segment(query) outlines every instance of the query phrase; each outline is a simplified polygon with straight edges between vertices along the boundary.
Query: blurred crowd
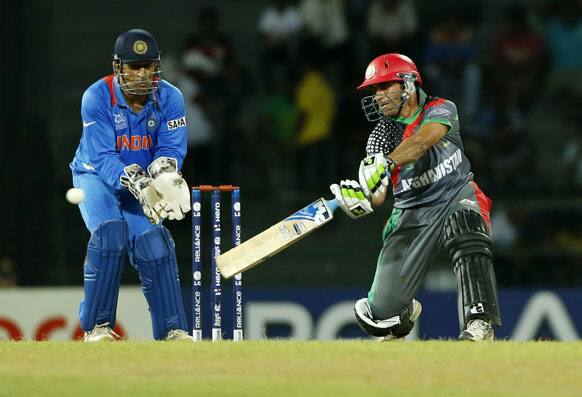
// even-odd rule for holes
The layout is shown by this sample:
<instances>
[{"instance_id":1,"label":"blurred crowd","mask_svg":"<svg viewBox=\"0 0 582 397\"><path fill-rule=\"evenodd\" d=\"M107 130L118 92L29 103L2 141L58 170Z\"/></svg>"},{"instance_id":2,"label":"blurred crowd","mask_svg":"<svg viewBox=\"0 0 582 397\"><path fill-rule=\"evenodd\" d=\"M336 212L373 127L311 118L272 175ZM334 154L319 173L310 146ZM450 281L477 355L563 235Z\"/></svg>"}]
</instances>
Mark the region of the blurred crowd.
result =
<instances>
[{"instance_id":1,"label":"blurred crowd","mask_svg":"<svg viewBox=\"0 0 582 397\"><path fill-rule=\"evenodd\" d=\"M225 31L218 8L204 6L199 11L193 32L174 61L176 66L165 70L167 78L181 88L186 98L190 130L191 175L196 181L244 183L264 191L323 189L333 178L353 176L371 126L360 116L359 94L355 89L369 60L380 53L401 52L414 59L423 75L424 89L430 94L456 101L460 114L464 142L479 183L496 198L570 196L582 193L582 147L578 109L582 95L582 49L580 3L574 0L562 0L534 8L509 3L498 12L502 17L492 29L474 14L474 10L457 10L428 21L421 21L415 2L411 0L272 0L256 18L258 57L252 67L241 62L232 39Z\"/></svg>"},{"instance_id":2,"label":"blurred crowd","mask_svg":"<svg viewBox=\"0 0 582 397\"><path fill-rule=\"evenodd\" d=\"M362 81L367 63L382 52L401 52L414 59L423 77L423 89L430 95L450 99L457 104L465 149L480 187L495 201L492 218L497 260L496 270L502 286L535 284L578 285L582 283L582 156L582 25L580 0L568 0L483 2L478 6L454 7L417 0L270 0L256 16L255 52L238 48L233 21L226 21L217 6L201 6L179 54L163 53L162 67L163 77L180 87L185 97L189 130L189 152L183 173L190 184L241 184L247 197L253 194L305 204L306 200L326 194L329 184L344 178L355 178L372 125L366 121L360 109L360 93L354 88ZM13 263L6 257L0 265L0 285L14 285Z\"/></svg>"}]
</instances>

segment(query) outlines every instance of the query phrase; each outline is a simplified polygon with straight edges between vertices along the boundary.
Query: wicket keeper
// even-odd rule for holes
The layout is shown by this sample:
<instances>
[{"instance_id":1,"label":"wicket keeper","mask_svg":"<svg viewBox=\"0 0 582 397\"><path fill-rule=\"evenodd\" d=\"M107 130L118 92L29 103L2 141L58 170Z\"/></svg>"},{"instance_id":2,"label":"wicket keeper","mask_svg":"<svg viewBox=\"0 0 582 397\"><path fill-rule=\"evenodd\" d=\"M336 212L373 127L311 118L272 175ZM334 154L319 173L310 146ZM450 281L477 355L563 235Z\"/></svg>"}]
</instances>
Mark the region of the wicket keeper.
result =
<instances>
[{"instance_id":1,"label":"wicket keeper","mask_svg":"<svg viewBox=\"0 0 582 397\"><path fill-rule=\"evenodd\" d=\"M362 329L369 334L389 340L405 337L412 329L422 310L420 302L414 299L438 250L444 248L448 254L457 279L458 309L461 340L481 341L494 339L493 325L501 325L496 283L493 264L490 218L491 201L474 182L469 161L464 153L457 110L454 103L445 99L429 96L421 89L422 79L413 60L401 54L389 53L377 57L370 62L365 72L365 78L358 88L368 90L370 94L362 99L362 108L368 120L377 123L367 141L366 156L359 165L359 181L345 180L330 187L341 207L353 219L372 213L372 207L384 203L389 182L393 185L394 209L383 230L383 247L379 255L375 276L367 297L356 301L355 315Z\"/></svg>"},{"instance_id":2,"label":"wicket keeper","mask_svg":"<svg viewBox=\"0 0 582 397\"><path fill-rule=\"evenodd\" d=\"M114 45L113 74L99 80L89 87L82 96L81 113L83 131L79 146L70 165L73 176L73 185L85 191L85 200L79 204L82 217L91 234L84 266L84 297L80 304L79 315L86 342L110 341L118 338L114 330L118 295L123 266L126 254L139 274L144 294L149 306L155 340L189 340L186 318L181 297L174 241L169 232L162 224L163 218L181 220L190 209L189 188L179 172L186 154L186 123L183 96L178 89L160 78L160 53L156 39L147 30L133 29L120 35Z\"/></svg>"}]
</instances>

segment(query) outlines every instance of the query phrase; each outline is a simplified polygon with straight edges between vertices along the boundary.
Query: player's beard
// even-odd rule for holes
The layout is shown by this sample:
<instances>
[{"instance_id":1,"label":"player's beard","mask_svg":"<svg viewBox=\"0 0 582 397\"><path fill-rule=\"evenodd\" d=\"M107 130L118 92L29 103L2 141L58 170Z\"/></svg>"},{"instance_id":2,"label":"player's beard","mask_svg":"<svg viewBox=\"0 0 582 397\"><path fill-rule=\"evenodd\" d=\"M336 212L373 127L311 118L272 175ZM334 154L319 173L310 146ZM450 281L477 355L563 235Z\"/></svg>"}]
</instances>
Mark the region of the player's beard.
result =
<instances>
[{"instance_id":1,"label":"player's beard","mask_svg":"<svg viewBox=\"0 0 582 397\"><path fill-rule=\"evenodd\" d=\"M376 96L375 95L374 100L378 108L378 112L385 117L395 117L399 115L406 101L401 94L393 96L386 95Z\"/></svg>"}]
</instances>

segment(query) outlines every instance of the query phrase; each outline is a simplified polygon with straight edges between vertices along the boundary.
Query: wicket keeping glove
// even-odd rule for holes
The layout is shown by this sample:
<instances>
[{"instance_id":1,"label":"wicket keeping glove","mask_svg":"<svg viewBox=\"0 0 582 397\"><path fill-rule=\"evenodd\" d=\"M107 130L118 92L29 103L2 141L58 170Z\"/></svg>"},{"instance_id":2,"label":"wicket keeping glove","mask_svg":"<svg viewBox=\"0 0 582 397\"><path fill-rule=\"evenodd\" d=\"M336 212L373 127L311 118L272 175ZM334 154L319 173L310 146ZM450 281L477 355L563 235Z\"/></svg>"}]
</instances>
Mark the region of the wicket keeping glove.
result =
<instances>
[{"instance_id":1,"label":"wicket keeping glove","mask_svg":"<svg viewBox=\"0 0 582 397\"><path fill-rule=\"evenodd\" d=\"M358 182L351 180L342 180L339 185L337 184L331 184L330 189L339 205L346 214L352 218L355 219L359 218L373 212L371 204L364 194Z\"/></svg>"},{"instance_id":2,"label":"wicket keeping glove","mask_svg":"<svg viewBox=\"0 0 582 397\"><path fill-rule=\"evenodd\" d=\"M152 185L152 180L138 164L132 164L125 167L124 170L125 175L120 176L120 183L129 190L138 201L142 207L145 215L152 224L159 224L161 220L165 218L167 214L158 211L159 205L161 199Z\"/></svg>"},{"instance_id":3,"label":"wicket keeping glove","mask_svg":"<svg viewBox=\"0 0 582 397\"><path fill-rule=\"evenodd\" d=\"M372 200L378 197L384 197L389 183L389 177L390 173L389 168L389 164L382 153L376 153L365 158L361 161L359 169L359 181L362 189L365 195Z\"/></svg>"},{"instance_id":4,"label":"wicket keeping glove","mask_svg":"<svg viewBox=\"0 0 582 397\"><path fill-rule=\"evenodd\" d=\"M171 220L175 219L179 220L183 219L185 215L191 208L189 189L187 183L178 171L178 164L177 159L168 157L159 157L148 166L148 172L152 180L152 185L161 198L159 205L160 209L167 213L167 217Z\"/></svg>"}]
</instances>

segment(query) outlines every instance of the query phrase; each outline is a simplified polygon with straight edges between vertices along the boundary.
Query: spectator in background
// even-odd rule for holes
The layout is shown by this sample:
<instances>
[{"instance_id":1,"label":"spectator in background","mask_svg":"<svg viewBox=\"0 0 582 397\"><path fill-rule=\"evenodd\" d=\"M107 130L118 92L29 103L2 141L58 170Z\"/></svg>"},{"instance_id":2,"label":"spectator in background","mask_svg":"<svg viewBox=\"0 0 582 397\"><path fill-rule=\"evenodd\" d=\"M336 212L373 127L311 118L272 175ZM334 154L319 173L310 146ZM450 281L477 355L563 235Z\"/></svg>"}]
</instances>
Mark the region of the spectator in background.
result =
<instances>
[{"instance_id":1,"label":"spectator in background","mask_svg":"<svg viewBox=\"0 0 582 397\"><path fill-rule=\"evenodd\" d=\"M497 197L501 196L508 197L524 197L539 189L540 184L537 178L531 178L531 174L536 168L536 152L533 145L528 138L528 135L511 127L511 125L501 118L497 122L492 131L489 141L490 147L488 151L488 162L492 179L492 192Z\"/></svg>"},{"instance_id":2,"label":"spectator in background","mask_svg":"<svg viewBox=\"0 0 582 397\"><path fill-rule=\"evenodd\" d=\"M194 44L191 51L200 57L204 59L208 66L207 77L204 88L213 99L220 100L223 94L225 82L224 76L227 59L232 59L234 56L234 49L228 36L222 32L220 24L220 15L218 10L213 6L205 6L200 8L197 19L197 23L198 31L193 40Z\"/></svg>"},{"instance_id":3,"label":"spectator in background","mask_svg":"<svg viewBox=\"0 0 582 397\"><path fill-rule=\"evenodd\" d=\"M240 97L251 94L250 87L250 79L242 65L238 62L235 51L228 36L222 31L219 12L216 7L209 5L200 8L197 19L198 32L189 40L187 48L182 56L183 76L179 85L184 93L189 125L189 135L188 140L190 153L201 162L189 171L195 172L193 181L218 184L224 181L230 165L221 163L220 159L230 154L230 149L221 143L237 134L236 119L241 108ZM230 117L223 117L227 112Z\"/></svg>"},{"instance_id":4,"label":"spectator in background","mask_svg":"<svg viewBox=\"0 0 582 397\"><path fill-rule=\"evenodd\" d=\"M217 128L214 124L209 105L209 95L205 90L208 86L208 80L218 73L219 67L214 61L199 50L196 39L191 39L181 57L182 75L176 83L183 93L185 110L188 123L188 150L191 157L196 159L196 167L187 164L184 171L193 184L202 183L213 183L218 173L217 150L218 139L217 134Z\"/></svg>"},{"instance_id":5,"label":"spectator in background","mask_svg":"<svg viewBox=\"0 0 582 397\"><path fill-rule=\"evenodd\" d=\"M563 172L564 178L560 180L562 190L566 193L582 195L582 128L578 126L577 129L577 135L565 143L560 161Z\"/></svg>"},{"instance_id":6,"label":"spectator in background","mask_svg":"<svg viewBox=\"0 0 582 397\"><path fill-rule=\"evenodd\" d=\"M347 70L349 63L353 61L350 56L348 26L344 0L302 0L299 5L299 10L303 23L303 32L304 36L303 47L311 47L319 53L318 57L322 60L324 69L337 91L348 75Z\"/></svg>"},{"instance_id":7,"label":"spectator in background","mask_svg":"<svg viewBox=\"0 0 582 397\"><path fill-rule=\"evenodd\" d=\"M220 20L220 12L213 6L208 5L200 8L197 19L197 26L199 30L199 45L201 50L209 57L213 59L218 63L223 64L229 53L233 51L230 43L230 39L221 31Z\"/></svg>"},{"instance_id":8,"label":"spectator in background","mask_svg":"<svg viewBox=\"0 0 582 397\"><path fill-rule=\"evenodd\" d=\"M345 77L344 85L344 91L341 96L354 96L353 91L353 87L359 83L359 79L355 78L363 65L365 65L368 61L370 50L370 42L367 31L368 15L369 8L372 0L351 0L344 2L346 21L348 25L349 37L349 45L351 49L351 58L348 64L348 71L349 75Z\"/></svg>"},{"instance_id":9,"label":"spectator in background","mask_svg":"<svg viewBox=\"0 0 582 397\"><path fill-rule=\"evenodd\" d=\"M412 47L414 36L418 29L418 18L416 9L412 1L408 0L376 0L371 3L368 13L367 28L372 48L372 53L380 53L391 52L406 53L415 55Z\"/></svg>"},{"instance_id":10,"label":"spectator in background","mask_svg":"<svg viewBox=\"0 0 582 397\"><path fill-rule=\"evenodd\" d=\"M297 64L297 39L302 27L302 20L296 7L289 4L287 0L272 0L272 4L264 9L260 17L258 25L258 30L262 37L261 74L264 83L267 87L273 84L275 79L284 80L289 73L294 70Z\"/></svg>"},{"instance_id":11,"label":"spectator in background","mask_svg":"<svg viewBox=\"0 0 582 397\"><path fill-rule=\"evenodd\" d=\"M240 144L246 144L249 138L248 133L252 128L253 121L256 116L255 106L257 97L254 76L246 65L241 63L235 51L231 51L226 58L223 71L222 90L220 97L220 113L216 116L222 123L221 143L220 147L221 151L220 159L227 158L231 161L221 162L221 182L228 181L234 184L243 185L246 172L244 168L248 162L249 155L242 150ZM254 152L249 160L252 161Z\"/></svg>"},{"instance_id":12,"label":"spectator in background","mask_svg":"<svg viewBox=\"0 0 582 397\"><path fill-rule=\"evenodd\" d=\"M431 30L424 54L425 73L428 77L428 82L435 95L441 97L446 97L459 104L465 124L472 122L480 101L481 91L481 70L477 62L477 49L474 42L473 28L460 17L450 16L437 23Z\"/></svg>"},{"instance_id":13,"label":"spectator in background","mask_svg":"<svg viewBox=\"0 0 582 397\"><path fill-rule=\"evenodd\" d=\"M563 0L556 3L555 13L548 21L545 39L546 46L550 56L549 93L556 97L566 105L571 104L574 111L579 109L580 102L572 103L570 99L575 98L579 100L582 98L582 26L580 1L572 0Z\"/></svg>"},{"instance_id":14,"label":"spectator in background","mask_svg":"<svg viewBox=\"0 0 582 397\"><path fill-rule=\"evenodd\" d=\"M544 9L540 14L545 25L544 41L548 64L547 77L538 83L540 93L534 97L536 102L529 115L528 134L535 140L538 147L543 148L543 155L536 160L538 167L538 180L544 183L544 195L562 195L572 193L570 156L574 147L567 147L578 139L580 120L579 114L582 103L582 25L580 15L580 2L568 0L559 0ZM555 134L558 139L548 139L548 134Z\"/></svg>"},{"instance_id":15,"label":"spectator in background","mask_svg":"<svg viewBox=\"0 0 582 397\"><path fill-rule=\"evenodd\" d=\"M2 257L0 260L0 288L4 288L15 287L17 284L17 278L15 273L14 264L13 260L9 257Z\"/></svg>"},{"instance_id":16,"label":"spectator in background","mask_svg":"<svg viewBox=\"0 0 582 397\"><path fill-rule=\"evenodd\" d=\"M537 94L538 86L543 70L543 41L540 35L533 30L528 20L526 7L514 5L506 9L505 23L503 28L498 34L494 44L491 68L491 80L494 98L503 101L505 111L517 112L519 118L523 120ZM523 124L517 127L523 128Z\"/></svg>"},{"instance_id":17,"label":"spectator in background","mask_svg":"<svg viewBox=\"0 0 582 397\"><path fill-rule=\"evenodd\" d=\"M492 236L496 249L500 253L509 253L516 243L519 237L519 229L515 226L511 216L511 212L506 208L502 206L498 206L495 211L492 212L491 221L491 228L496 231Z\"/></svg>"},{"instance_id":18,"label":"spectator in background","mask_svg":"<svg viewBox=\"0 0 582 397\"><path fill-rule=\"evenodd\" d=\"M294 188L295 178L294 162L295 140L297 126L298 114L294 99L294 79L288 76L286 80L277 82L263 98L259 107L260 112L248 152L252 154L252 159L247 160L245 167L255 175L249 183L255 183L264 191L265 183L273 187L278 187L277 191Z\"/></svg>"},{"instance_id":19,"label":"spectator in background","mask_svg":"<svg viewBox=\"0 0 582 397\"><path fill-rule=\"evenodd\" d=\"M336 112L336 98L328 80L322 72L318 57L306 50L303 60L302 74L296 90L296 103L299 113L296 141L298 151L297 155L298 175L301 180L301 187L309 189L323 189L325 185L335 178L334 170L336 166L331 162L334 157L331 140L333 123Z\"/></svg>"}]
</instances>

